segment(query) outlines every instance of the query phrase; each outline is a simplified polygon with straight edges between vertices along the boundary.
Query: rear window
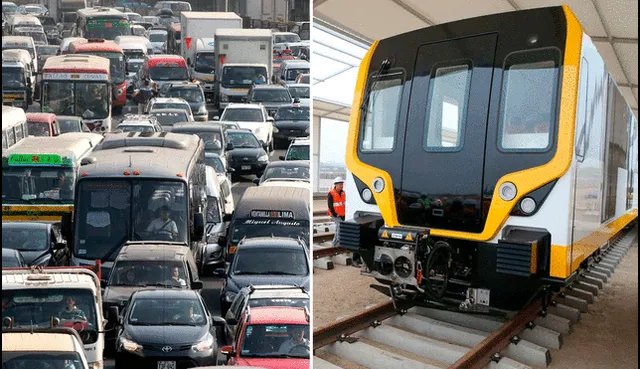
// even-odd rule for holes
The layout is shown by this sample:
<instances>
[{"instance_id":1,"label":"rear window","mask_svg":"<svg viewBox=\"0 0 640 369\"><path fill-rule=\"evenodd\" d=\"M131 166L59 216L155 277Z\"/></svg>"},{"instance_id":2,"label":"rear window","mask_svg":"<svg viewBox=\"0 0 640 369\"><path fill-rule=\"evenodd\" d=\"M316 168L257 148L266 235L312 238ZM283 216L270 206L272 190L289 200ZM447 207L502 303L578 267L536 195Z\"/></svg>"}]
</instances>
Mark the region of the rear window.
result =
<instances>
[{"instance_id":1,"label":"rear window","mask_svg":"<svg viewBox=\"0 0 640 369\"><path fill-rule=\"evenodd\" d=\"M505 59L503 77L500 113L500 134L498 142L501 151L547 151L553 144L552 140L557 114L560 51L555 48L548 48L512 53Z\"/></svg>"}]
</instances>

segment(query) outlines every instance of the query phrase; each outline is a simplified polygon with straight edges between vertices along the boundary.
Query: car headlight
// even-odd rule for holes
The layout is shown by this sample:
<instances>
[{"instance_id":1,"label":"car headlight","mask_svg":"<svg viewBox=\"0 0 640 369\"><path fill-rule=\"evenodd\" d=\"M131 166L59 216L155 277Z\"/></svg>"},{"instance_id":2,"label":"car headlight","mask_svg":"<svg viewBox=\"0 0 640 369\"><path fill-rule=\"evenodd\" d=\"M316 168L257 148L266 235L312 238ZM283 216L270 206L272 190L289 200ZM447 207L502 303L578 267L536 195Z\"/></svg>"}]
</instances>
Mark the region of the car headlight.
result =
<instances>
[{"instance_id":1,"label":"car headlight","mask_svg":"<svg viewBox=\"0 0 640 369\"><path fill-rule=\"evenodd\" d=\"M268 162L268 155L264 154L266 155L263 155L258 158L258 162Z\"/></svg>"},{"instance_id":2,"label":"car headlight","mask_svg":"<svg viewBox=\"0 0 640 369\"><path fill-rule=\"evenodd\" d=\"M196 344L192 346L192 350L198 352L207 351L212 349L214 344L214 340L212 335L208 335L208 337Z\"/></svg>"},{"instance_id":3,"label":"car headlight","mask_svg":"<svg viewBox=\"0 0 640 369\"><path fill-rule=\"evenodd\" d=\"M122 347L127 351L132 352L136 352L142 350L142 346L133 341L129 340L125 338L122 338L121 341Z\"/></svg>"},{"instance_id":4,"label":"car headlight","mask_svg":"<svg viewBox=\"0 0 640 369\"><path fill-rule=\"evenodd\" d=\"M32 265L33 266L44 266L48 265L51 259L51 254L46 254L41 257L33 262Z\"/></svg>"},{"instance_id":5,"label":"car headlight","mask_svg":"<svg viewBox=\"0 0 640 369\"><path fill-rule=\"evenodd\" d=\"M228 290L225 294L225 298L226 302L232 302L237 294L237 293L229 291Z\"/></svg>"}]
</instances>

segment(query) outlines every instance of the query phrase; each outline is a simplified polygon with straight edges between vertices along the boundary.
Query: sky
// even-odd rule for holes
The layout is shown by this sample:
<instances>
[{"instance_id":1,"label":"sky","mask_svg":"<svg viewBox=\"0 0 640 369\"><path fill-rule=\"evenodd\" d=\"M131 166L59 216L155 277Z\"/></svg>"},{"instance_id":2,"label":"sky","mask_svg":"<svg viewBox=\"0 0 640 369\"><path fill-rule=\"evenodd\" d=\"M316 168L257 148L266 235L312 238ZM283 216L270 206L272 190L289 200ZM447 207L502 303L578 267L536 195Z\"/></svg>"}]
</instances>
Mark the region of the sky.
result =
<instances>
[{"instance_id":1,"label":"sky","mask_svg":"<svg viewBox=\"0 0 640 369\"><path fill-rule=\"evenodd\" d=\"M334 164L345 165L346 139L347 141L348 122L338 121L325 118L321 118L321 125L320 150L320 164Z\"/></svg>"}]
</instances>

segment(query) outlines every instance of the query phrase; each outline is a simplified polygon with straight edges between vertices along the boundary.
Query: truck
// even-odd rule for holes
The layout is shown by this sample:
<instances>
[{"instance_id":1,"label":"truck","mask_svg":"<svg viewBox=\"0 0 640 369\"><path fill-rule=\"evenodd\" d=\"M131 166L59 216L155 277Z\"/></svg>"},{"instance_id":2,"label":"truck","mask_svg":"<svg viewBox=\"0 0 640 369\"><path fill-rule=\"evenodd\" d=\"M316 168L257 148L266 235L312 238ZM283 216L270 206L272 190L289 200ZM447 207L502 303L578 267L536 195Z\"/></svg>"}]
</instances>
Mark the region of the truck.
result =
<instances>
[{"instance_id":1,"label":"truck","mask_svg":"<svg viewBox=\"0 0 640 369\"><path fill-rule=\"evenodd\" d=\"M45 268L2 268L2 279L3 319L10 319L10 327L41 329L49 327L55 321L59 327L71 328L78 331L86 352L86 356L90 368L103 368L104 333L105 323L103 312L101 289L99 276L87 268L77 267L47 267ZM109 320L118 320L114 313L110 315ZM75 314L76 310L82 310L82 314ZM100 265L95 268L100 275Z\"/></svg>"},{"instance_id":2,"label":"truck","mask_svg":"<svg viewBox=\"0 0 640 369\"><path fill-rule=\"evenodd\" d=\"M77 15L75 11L88 7L87 0L46 0L44 5L46 6L49 11L49 15L53 17L57 22L62 23L64 29L70 29L75 21Z\"/></svg>"},{"instance_id":3,"label":"truck","mask_svg":"<svg viewBox=\"0 0 640 369\"><path fill-rule=\"evenodd\" d=\"M183 42L180 47L181 54L189 66L191 72L194 72L194 68L196 64L196 50L199 45L198 39L209 39L200 46L200 51L213 53L213 45L208 44L214 41L211 39L217 29L238 29L242 28L242 18L233 12L205 12L183 11L180 16L181 32ZM202 81L205 76L193 76L197 79ZM215 65L211 65L212 71ZM210 49L205 51L202 49Z\"/></svg>"},{"instance_id":4,"label":"truck","mask_svg":"<svg viewBox=\"0 0 640 369\"><path fill-rule=\"evenodd\" d=\"M289 21L289 17L288 0L246 0L246 13L244 15L252 19L258 19L264 21L278 22L283 23Z\"/></svg>"},{"instance_id":5,"label":"truck","mask_svg":"<svg viewBox=\"0 0 640 369\"><path fill-rule=\"evenodd\" d=\"M230 103L241 103L246 96L250 87L255 83L269 83L271 80L273 60L273 38L271 30L261 29L217 29L214 38L215 53L217 58L216 67L215 94L215 103L218 109L223 109Z\"/></svg>"}]
</instances>

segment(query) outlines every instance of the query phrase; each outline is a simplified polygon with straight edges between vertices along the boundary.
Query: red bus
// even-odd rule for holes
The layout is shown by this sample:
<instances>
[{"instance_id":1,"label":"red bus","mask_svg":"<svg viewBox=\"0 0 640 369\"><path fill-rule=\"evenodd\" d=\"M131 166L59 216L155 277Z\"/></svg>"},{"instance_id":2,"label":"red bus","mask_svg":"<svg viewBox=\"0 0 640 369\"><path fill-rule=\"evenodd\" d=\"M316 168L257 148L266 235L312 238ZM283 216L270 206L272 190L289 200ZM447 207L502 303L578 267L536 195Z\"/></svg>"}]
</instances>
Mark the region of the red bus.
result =
<instances>
[{"instance_id":1,"label":"red bus","mask_svg":"<svg viewBox=\"0 0 640 369\"><path fill-rule=\"evenodd\" d=\"M112 83L113 97L112 105L116 114L121 112L126 103L126 88L127 90L125 56L121 47L115 42L102 39L81 39L72 42L69 47L69 54L83 54L103 57L108 59L110 63L110 71Z\"/></svg>"}]
</instances>

